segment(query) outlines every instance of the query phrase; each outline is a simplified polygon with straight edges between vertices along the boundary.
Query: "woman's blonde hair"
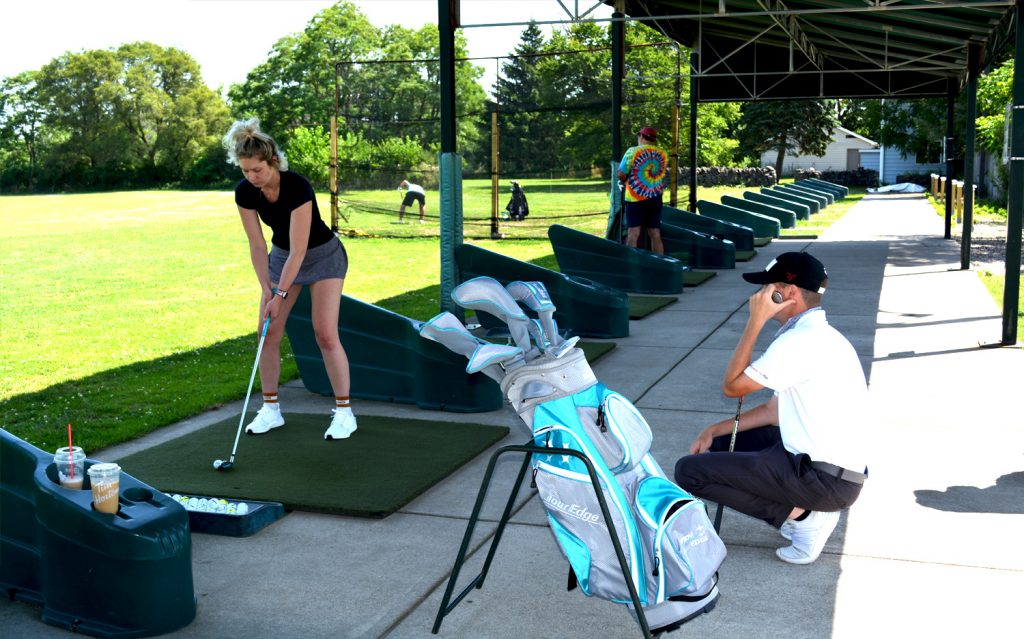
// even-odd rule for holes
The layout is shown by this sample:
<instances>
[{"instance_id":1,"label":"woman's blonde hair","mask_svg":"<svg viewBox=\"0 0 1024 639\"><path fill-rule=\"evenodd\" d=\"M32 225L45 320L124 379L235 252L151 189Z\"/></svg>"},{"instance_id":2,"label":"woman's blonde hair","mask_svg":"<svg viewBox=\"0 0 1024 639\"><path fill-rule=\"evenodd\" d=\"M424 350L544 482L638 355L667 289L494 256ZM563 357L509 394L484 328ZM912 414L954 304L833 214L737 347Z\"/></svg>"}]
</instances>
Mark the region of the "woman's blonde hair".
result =
<instances>
[{"instance_id":1,"label":"woman's blonde hair","mask_svg":"<svg viewBox=\"0 0 1024 639\"><path fill-rule=\"evenodd\" d=\"M277 144L270 136L260 130L258 118L254 117L247 120L236 121L231 127L222 140L223 145L227 152L228 163L239 165L239 158L255 158L260 159L277 168L281 171L288 171L288 166L286 157Z\"/></svg>"}]
</instances>

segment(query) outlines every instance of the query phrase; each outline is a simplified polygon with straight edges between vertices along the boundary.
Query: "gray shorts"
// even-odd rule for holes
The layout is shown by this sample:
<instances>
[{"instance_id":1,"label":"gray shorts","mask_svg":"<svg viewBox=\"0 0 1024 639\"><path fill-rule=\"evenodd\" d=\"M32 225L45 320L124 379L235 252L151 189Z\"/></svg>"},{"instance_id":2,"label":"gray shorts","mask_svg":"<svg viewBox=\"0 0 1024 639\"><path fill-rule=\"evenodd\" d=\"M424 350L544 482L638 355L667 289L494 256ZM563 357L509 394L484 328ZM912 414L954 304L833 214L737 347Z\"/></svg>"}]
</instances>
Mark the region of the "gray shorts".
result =
<instances>
[{"instance_id":1,"label":"gray shorts","mask_svg":"<svg viewBox=\"0 0 1024 639\"><path fill-rule=\"evenodd\" d=\"M348 266L347 253L341 241L337 239L333 239L321 245L307 250L302 264L293 284L306 285L319 281L329 279L344 279L346 275ZM273 245L269 255L269 275L272 283L279 283L285 263L290 252Z\"/></svg>"}]
</instances>

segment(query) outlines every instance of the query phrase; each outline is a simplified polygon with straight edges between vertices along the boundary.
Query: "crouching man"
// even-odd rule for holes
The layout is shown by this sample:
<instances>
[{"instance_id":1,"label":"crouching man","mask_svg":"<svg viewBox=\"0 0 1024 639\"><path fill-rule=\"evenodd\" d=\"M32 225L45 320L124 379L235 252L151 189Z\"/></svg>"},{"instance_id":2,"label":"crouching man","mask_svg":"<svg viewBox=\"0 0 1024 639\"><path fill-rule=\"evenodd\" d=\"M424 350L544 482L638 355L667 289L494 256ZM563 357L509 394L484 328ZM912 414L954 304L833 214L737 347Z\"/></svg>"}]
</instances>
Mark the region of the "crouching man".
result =
<instances>
[{"instance_id":1,"label":"crouching man","mask_svg":"<svg viewBox=\"0 0 1024 639\"><path fill-rule=\"evenodd\" d=\"M780 560L796 564L814 563L839 520L839 511L850 506L858 497L867 475L866 381L860 362L850 342L828 324L820 301L829 281L823 264L806 252L782 253L764 271L743 274L744 279L762 287L749 298L749 318L727 367L722 387L726 396L738 398L766 387L776 391L770 400L741 414L734 452L728 452L733 424L732 418L705 427L692 444L689 455L679 459L674 470L677 483L698 497L719 503L773 525L790 544L775 551ZM752 355L758 335L771 318L783 325L764 354L752 362Z\"/></svg>"}]
</instances>

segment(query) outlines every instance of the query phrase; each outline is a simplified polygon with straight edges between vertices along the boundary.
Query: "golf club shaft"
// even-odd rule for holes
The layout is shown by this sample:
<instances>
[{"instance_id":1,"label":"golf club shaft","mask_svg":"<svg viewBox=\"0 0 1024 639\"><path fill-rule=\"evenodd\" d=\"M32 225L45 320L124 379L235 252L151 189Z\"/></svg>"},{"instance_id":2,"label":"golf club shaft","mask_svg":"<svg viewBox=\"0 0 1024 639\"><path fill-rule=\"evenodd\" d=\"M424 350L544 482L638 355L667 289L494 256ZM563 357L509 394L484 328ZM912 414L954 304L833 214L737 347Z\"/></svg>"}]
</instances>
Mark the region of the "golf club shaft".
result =
<instances>
[{"instance_id":1,"label":"golf club shaft","mask_svg":"<svg viewBox=\"0 0 1024 639\"><path fill-rule=\"evenodd\" d=\"M261 333L255 361L243 406L237 431L236 436L229 460L233 465L245 417L247 410L247 406L250 398L255 376L258 368L264 343L270 322L269 315L265 320Z\"/></svg>"},{"instance_id":2,"label":"golf club shaft","mask_svg":"<svg viewBox=\"0 0 1024 639\"><path fill-rule=\"evenodd\" d=\"M743 401L743 396L740 396L738 401L729 447L729 452L733 452L735 445L741 413ZM721 524L723 513L723 506L720 502L717 506L714 527L716 533L720 532Z\"/></svg>"}]
</instances>

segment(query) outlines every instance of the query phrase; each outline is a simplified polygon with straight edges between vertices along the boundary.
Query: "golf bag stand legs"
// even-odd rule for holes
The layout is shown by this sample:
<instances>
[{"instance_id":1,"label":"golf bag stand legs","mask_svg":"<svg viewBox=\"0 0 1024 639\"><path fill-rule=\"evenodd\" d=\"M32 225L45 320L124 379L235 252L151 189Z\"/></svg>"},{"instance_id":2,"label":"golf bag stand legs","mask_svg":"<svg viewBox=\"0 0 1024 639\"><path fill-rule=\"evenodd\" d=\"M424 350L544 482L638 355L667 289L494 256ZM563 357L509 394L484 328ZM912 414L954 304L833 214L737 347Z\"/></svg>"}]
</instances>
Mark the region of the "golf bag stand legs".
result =
<instances>
[{"instance_id":1,"label":"golf bag stand legs","mask_svg":"<svg viewBox=\"0 0 1024 639\"><path fill-rule=\"evenodd\" d=\"M525 444L504 446L493 453L484 476L478 496L471 515L432 629L432 634L438 634L443 618L452 611L473 588L481 588L500 541L533 454L556 455L569 455L582 461L588 470L604 520L608 526L608 531L633 603L633 609L643 637L648 639L652 637L639 597L630 575L630 569L622 549L596 472L590 460L582 453L573 449L535 446L531 441ZM520 469L493 539L482 570L453 601L452 595L471 541L472 537L498 458L505 453L525 453L524 461Z\"/></svg>"}]
</instances>

